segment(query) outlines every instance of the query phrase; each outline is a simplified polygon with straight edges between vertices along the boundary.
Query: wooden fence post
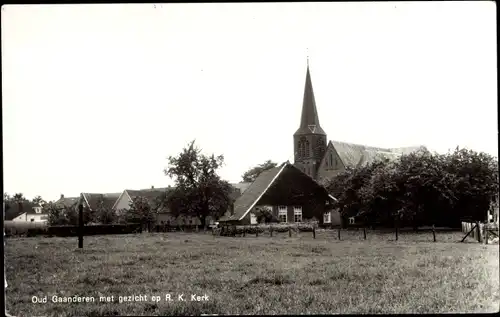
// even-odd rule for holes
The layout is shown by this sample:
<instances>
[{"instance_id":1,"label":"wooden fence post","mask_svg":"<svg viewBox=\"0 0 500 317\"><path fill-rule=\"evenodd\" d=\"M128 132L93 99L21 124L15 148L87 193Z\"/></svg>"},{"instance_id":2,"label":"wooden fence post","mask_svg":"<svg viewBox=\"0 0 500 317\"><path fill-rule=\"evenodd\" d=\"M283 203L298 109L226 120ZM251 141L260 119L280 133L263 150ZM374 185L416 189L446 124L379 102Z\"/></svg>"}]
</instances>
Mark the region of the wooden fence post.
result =
<instances>
[{"instance_id":1,"label":"wooden fence post","mask_svg":"<svg viewBox=\"0 0 500 317\"><path fill-rule=\"evenodd\" d=\"M366 233L366 227L363 227L364 240L368 239L367 238Z\"/></svg>"},{"instance_id":2,"label":"wooden fence post","mask_svg":"<svg viewBox=\"0 0 500 317\"><path fill-rule=\"evenodd\" d=\"M341 228L338 228L338 240L341 240Z\"/></svg>"},{"instance_id":3,"label":"wooden fence post","mask_svg":"<svg viewBox=\"0 0 500 317\"><path fill-rule=\"evenodd\" d=\"M480 225L479 221L476 221L477 233L477 238L479 243L483 242L482 241L481 236L481 232Z\"/></svg>"},{"instance_id":4,"label":"wooden fence post","mask_svg":"<svg viewBox=\"0 0 500 317\"><path fill-rule=\"evenodd\" d=\"M395 230L396 228L395 233L395 240L398 241L398 233L399 225L398 227L398 222L396 219Z\"/></svg>"},{"instance_id":5,"label":"wooden fence post","mask_svg":"<svg viewBox=\"0 0 500 317\"><path fill-rule=\"evenodd\" d=\"M313 232L312 230L313 234L313 239L315 239L316 238L315 227L313 227Z\"/></svg>"},{"instance_id":6,"label":"wooden fence post","mask_svg":"<svg viewBox=\"0 0 500 317\"><path fill-rule=\"evenodd\" d=\"M488 228L485 226L489 223L485 223L485 225L483 226L485 238L485 243L487 246L488 242Z\"/></svg>"},{"instance_id":7,"label":"wooden fence post","mask_svg":"<svg viewBox=\"0 0 500 317\"><path fill-rule=\"evenodd\" d=\"M291 237L291 227L289 227L289 237Z\"/></svg>"},{"instance_id":8,"label":"wooden fence post","mask_svg":"<svg viewBox=\"0 0 500 317\"><path fill-rule=\"evenodd\" d=\"M434 242L436 242L436 235L435 230L435 226L433 223L432 227L433 241Z\"/></svg>"},{"instance_id":9,"label":"wooden fence post","mask_svg":"<svg viewBox=\"0 0 500 317\"><path fill-rule=\"evenodd\" d=\"M273 229L271 225L270 227L270 237L274 236L273 235Z\"/></svg>"},{"instance_id":10,"label":"wooden fence post","mask_svg":"<svg viewBox=\"0 0 500 317\"><path fill-rule=\"evenodd\" d=\"M259 234L258 229L258 228L259 227L255 226L256 230L256 237L258 237L258 232Z\"/></svg>"},{"instance_id":11,"label":"wooden fence post","mask_svg":"<svg viewBox=\"0 0 500 317\"><path fill-rule=\"evenodd\" d=\"M243 237L247 236L246 235L246 226L243 226Z\"/></svg>"}]
</instances>

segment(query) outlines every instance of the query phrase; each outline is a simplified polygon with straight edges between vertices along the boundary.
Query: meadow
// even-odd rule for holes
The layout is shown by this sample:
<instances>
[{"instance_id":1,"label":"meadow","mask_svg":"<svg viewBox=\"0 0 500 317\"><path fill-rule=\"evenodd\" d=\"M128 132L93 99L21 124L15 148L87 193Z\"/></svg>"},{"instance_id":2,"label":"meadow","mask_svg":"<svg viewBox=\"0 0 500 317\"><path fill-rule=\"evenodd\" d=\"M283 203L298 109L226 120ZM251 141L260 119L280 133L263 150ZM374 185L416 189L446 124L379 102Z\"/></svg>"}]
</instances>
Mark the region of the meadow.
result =
<instances>
[{"instance_id":1,"label":"meadow","mask_svg":"<svg viewBox=\"0 0 500 317\"><path fill-rule=\"evenodd\" d=\"M464 233L456 232L439 233L435 243L429 233L402 232L396 242L393 233L368 232L367 241L360 232L343 232L340 242L335 231L318 231L314 240L311 233L300 233L289 238L288 233L275 233L273 237L265 236L228 237L214 236L208 233L150 233L85 237L83 249L77 249L77 238L15 237L7 239L5 248L7 281L6 306L9 313L18 316L77 316L158 315L244 314L303 314L402 313L499 312L499 245L485 245L468 238L465 243L459 243ZM59 302L75 295L96 299L88 303L53 302L54 294ZM41 301L48 299L46 303L33 303L34 296ZM191 301L193 293L202 301ZM165 294L170 294L172 301L166 299ZM184 302L177 297L183 293Z\"/></svg>"}]
</instances>

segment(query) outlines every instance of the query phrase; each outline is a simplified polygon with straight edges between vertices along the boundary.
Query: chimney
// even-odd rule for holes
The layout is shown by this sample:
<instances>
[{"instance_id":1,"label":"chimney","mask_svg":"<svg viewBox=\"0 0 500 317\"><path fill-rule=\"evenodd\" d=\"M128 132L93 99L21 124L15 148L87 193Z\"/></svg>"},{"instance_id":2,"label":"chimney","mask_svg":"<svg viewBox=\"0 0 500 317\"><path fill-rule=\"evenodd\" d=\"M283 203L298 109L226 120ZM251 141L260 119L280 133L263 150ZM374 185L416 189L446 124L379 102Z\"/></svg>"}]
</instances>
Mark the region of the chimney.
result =
<instances>
[{"instance_id":1,"label":"chimney","mask_svg":"<svg viewBox=\"0 0 500 317\"><path fill-rule=\"evenodd\" d=\"M154 186L152 184L151 189L154 189Z\"/></svg>"},{"instance_id":2,"label":"chimney","mask_svg":"<svg viewBox=\"0 0 500 317\"><path fill-rule=\"evenodd\" d=\"M64 194L61 194L60 197L60 199L64 199Z\"/></svg>"}]
</instances>

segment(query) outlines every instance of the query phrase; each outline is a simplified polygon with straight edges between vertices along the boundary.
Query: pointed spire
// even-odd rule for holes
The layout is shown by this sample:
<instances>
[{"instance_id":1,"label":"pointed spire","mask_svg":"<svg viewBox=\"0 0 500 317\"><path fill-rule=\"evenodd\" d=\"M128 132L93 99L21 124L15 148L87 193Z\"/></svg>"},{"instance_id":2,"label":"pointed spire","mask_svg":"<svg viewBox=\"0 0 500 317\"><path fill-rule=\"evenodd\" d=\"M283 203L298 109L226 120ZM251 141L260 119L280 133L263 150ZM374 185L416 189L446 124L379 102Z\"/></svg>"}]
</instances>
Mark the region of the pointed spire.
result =
<instances>
[{"instance_id":1,"label":"pointed spire","mask_svg":"<svg viewBox=\"0 0 500 317\"><path fill-rule=\"evenodd\" d=\"M302 111L300 126L295 134L309 134L313 133L326 135L320 125L319 118L316 106L310 73L309 66L309 55L307 58L307 68L305 85L304 89L304 93Z\"/></svg>"}]
</instances>

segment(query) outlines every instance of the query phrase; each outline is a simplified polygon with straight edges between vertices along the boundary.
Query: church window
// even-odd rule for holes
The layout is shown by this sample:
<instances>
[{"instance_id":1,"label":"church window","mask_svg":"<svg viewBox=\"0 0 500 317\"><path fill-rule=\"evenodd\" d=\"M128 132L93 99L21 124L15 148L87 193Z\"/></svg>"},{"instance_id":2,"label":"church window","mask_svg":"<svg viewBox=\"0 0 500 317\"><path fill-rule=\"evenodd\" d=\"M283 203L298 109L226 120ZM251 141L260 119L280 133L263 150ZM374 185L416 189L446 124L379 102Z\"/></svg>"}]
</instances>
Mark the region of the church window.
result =
<instances>
[{"instance_id":1,"label":"church window","mask_svg":"<svg viewBox=\"0 0 500 317\"><path fill-rule=\"evenodd\" d=\"M318 138L320 139L317 139L315 148L314 153L317 158L322 157L325 151L325 144L323 139L322 138Z\"/></svg>"},{"instance_id":2,"label":"church window","mask_svg":"<svg viewBox=\"0 0 500 317\"><path fill-rule=\"evenodd\" d=\"M333 155L331 152L329 156L330 160L330 167L334 168L335 167L334 164Z\"/></svg>"},{"instance_id":3,"label":"church window","mask_svg":"<svg viewBox=\"0 0 500 317\"><path fill-rule=\"evenodd\" d=\"M304 136L299 140L298 145L298 155L300 158L304 158L306 155L307 141Z\"/></svg>"},{"instance_id":4,"label":"church window","mask_svg":"<svg viewBox=\"0 0 500 317\"><path fill-rule=\"evenodd\" d=\"M308 140L305 140L304 144L305 148L305 155L303 156L308 157L310 156L310 145Z\"/></svg>"}]
</instances>

